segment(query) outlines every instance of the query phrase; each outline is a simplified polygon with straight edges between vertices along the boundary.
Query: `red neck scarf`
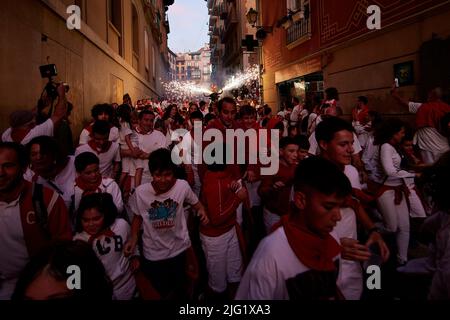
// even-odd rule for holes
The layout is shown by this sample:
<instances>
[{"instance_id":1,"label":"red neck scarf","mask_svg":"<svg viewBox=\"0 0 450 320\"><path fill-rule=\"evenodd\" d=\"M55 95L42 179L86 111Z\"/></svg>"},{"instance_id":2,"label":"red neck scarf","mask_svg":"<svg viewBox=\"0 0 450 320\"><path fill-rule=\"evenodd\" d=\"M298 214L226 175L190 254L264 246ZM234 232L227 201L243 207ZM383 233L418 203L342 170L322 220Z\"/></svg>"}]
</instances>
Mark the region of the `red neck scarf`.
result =
<instances>
[{"instance_id":1,"label":"red neck scarf","mask_svg":"<svg viewBox=\"0 0 450 320\"><path fill-rule=\"evenodd\" d=\"M99 150L96 145L94 141L92 140L91 139L88 143L88 144L93 150L99 154L104 153L106 153L110 148L112 144L111 140L110 142L109 140L106 147L104 150Z\"/></svg>"},{"instance_id":2,"label":"red neck scarf","mask_svg":"<svg viewBox=\"0 0 450 320\"><path fill-rule=\"evenodd\" d=\"M294 225L293 223L289 221L289 214L281 217L281 220L277 226L282 226L283 227L290 246L299 260L306 266L311 269L321 271L332 271L336 268L333 260L341 251L341 247L329 233L326 238L321 238L302 227Z\"/></svg>"},{"instance_id":3,"label":"red neck scarf","mask_svg":"<svg viewBox=\"0 0 450 320\"><path fill-rule=\"evenodd\" d=\"M75 182L78 187L83 190L82 197L83 197L90 194L96 193L100 193L101 191L100 187L102 180L102 178L99 174L99 177L95 183L91 184L84 181L79 177L76 178Z\"/></svg>"}]
</instances>

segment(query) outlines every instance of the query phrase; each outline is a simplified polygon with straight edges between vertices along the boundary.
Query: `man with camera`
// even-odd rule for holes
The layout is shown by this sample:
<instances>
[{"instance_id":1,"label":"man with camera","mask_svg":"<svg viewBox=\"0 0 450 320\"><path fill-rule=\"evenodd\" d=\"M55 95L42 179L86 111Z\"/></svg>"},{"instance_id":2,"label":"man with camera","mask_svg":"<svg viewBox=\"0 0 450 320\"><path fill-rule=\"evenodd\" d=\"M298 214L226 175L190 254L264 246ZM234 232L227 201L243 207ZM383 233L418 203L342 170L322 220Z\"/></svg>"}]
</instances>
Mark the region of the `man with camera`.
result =
<instances>
[{"instance_id":1,"label":"man with camera","mask_svg":"<svg viewBox=\"0 0 450 320\"><path fill-rule=\"evenodd\" d=\"M64 85L61 83L56 86L56 88L58 99L55 109L51 117L41 124L36 125L36 114L30 110L18 110L13 112L10 116L10 127L2 134L1 141L6 142L16 142L25 145L34 138L40 136L54 136L54 128L59 125L59 124L65 116L67 111L67 101L65 95L66 90ZM43 98L45 100L45 92Z\"/></svg>"}]
</instances>

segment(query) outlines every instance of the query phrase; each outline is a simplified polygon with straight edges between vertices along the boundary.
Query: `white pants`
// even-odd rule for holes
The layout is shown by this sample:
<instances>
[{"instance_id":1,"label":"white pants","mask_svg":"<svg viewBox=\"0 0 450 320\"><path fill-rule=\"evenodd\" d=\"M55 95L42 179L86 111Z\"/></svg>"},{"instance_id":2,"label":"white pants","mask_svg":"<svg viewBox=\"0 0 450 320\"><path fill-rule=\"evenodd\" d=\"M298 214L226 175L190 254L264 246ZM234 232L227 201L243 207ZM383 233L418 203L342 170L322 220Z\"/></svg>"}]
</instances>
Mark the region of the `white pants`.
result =
<instances>
[{"instance_id":1,"label":"white pants","mask_svg":"<svg viewBox=\"0 0 450 320\"><path fill-rule=\"evenodd\" d=\"M410 216L413 218L426 218L426 213L423 205L421 200L416 191L414 188L414 185L409 185L408 188L410 192L409 196L410 212Z\"/></svg>"},{"instance_id":2,"label":"white pants","mask_svg":"<svg viewBox=\"0 0 450 320\"><path fill-rule=\"evenodd\" d=\"M410 233L409 216L409 210L404 195L402 195L402 200L399 205L395 205L395 190L386 190L377 200L377 204L379 209L383 216L385 225L388 230L396 233L396 238L398 253L397 257L399 262L404 264L407 260Z\"/></svg>"},{"instance_id":3,"label":"white pants","mask_svg":"<svg viewBox=\"0 0 450 320\"><path fill-rule=\"evenodd\" d=\"M279 222L281 218L279 215L275 214L270 211L265 207L263 209L263 214L264 224L266 229L266 233L268 234L272 231L272 227L277 223Z\"/></svg>"},{"instance_id":4,"label":"white pants","mask_svg":"<svg viewBox=\"0 0 450 320\"><path fill-rule=\"evenodd\" d=\"M235 283L240 282L242 276L243 266L242 257L238 239L235 226L231 230L217 237L210 237L200 233L200 238L202 243L202 247L205 255L209 279L208 282L209 287L214 291L218 293L224 292L227 288L228 283Z\"/></svg>"}]
</instances>

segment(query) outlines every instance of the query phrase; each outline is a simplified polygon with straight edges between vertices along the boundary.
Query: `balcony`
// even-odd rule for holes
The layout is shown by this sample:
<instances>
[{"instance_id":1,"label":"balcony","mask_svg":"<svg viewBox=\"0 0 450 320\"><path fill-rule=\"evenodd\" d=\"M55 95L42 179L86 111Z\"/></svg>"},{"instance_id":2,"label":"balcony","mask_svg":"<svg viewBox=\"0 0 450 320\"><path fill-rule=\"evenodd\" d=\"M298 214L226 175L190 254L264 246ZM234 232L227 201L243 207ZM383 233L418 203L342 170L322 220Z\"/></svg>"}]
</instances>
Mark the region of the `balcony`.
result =
<instances>
[{"instance_id":1,"label":"balcony","mask_svg":"<svg viewBox=\"0 0 450 320\"><path fill-rule=\"evenodd\" d=\"M301 19L293 24L292 26L287 29L287 41L286 43L289 49L290 49L310 39L311 39L311 26L310 19Z\"/></svg>"},{"instance_id":2,"label":"balcony","mask_svg":"<svg viewBox=\"0 0 450 320\"><path fill-rule=\"evenodd\" d=\"M227 16L225 20L225 29L227 29L236 24L239 22L238 19L235 5L230 5L229 7L228 5Z\"/></svg>"},{"instance_id":3,"label":"balcony","mask_svg":"<svg viewBox=\"0 0 450 320\"><path fill-rule=\"evenodd\" d=\"M228 7L226 3L224 2L219 5L219 15L221 20L226 20L228 15Z\"/></svg>"}]
</instances>

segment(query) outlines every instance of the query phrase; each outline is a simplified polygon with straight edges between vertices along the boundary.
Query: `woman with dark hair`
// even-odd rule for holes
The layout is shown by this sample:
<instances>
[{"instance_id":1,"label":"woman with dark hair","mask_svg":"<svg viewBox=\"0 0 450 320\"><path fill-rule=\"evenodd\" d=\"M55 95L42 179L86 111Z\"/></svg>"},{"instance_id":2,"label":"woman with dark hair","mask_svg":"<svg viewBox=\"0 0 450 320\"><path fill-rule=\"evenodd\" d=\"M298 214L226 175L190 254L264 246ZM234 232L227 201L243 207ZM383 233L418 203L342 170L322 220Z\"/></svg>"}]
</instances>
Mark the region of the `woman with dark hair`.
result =
<instances>
[{"instance_id":1,"label":"woman with dark hair","mask_svg":"<svg viewBox=\"0 0 450 320\"><path fill-rule=\"evenodd\" d=\"M170 104L166 109L162 118L163 123L164 125L162 129L163 134L165 135L167 140L167 144L169 145L172 143L171 138L172 132L178 128L180 122L183 122L179 119L181 118L183 119L179 112L178 108L176 104Z\"/></svg>"},{"instance_id":2,"label":"woman with dark hair","mask_svg":"<svg viewBox=\"0 0 450 320\"><path fill-rule=\"evenodd\" d=\"M136 285L133 273L139 266L139 261L136 254L128 258L123 255L123 246L128 240L130 233L130 226L126 221L118 217L118 212L111 195L107 193L94 193L86 196L82 198L78 210L76 225L76 234L73 240L81 240L91 244L94 251L102 263L113 284L113 298L120 300L129 300L134 296Z\"/></svg>"},{"instance_id":3,"label":"woman with dark hair","mask_svg":"<svg viewBox=\"0 0 450 320\"><path fill-rule=\"evenodd\" d=\"M40 136L31 140L27 146L27 149L30 162L30 166L24 175L24 178L29 181L34 181L47 187L57 192L63 199L69 210L72 199L73 185L76 175L73 156L68 156L62 152L60 146L55 138L47 136Z\"/></svg>"},{"instance_id":4,"label":"woman with dark hair","mask_svg":"<svg viewBox=\"0 0 450 320\"><path fill-rule=\"evenodd\" d=\"M44 300L67 299L98 300L110 300L112 296L112 286L103 266L96 256L94 252L88 244L82 241L67 241L54 244L32 258L26 266L17 283L15 291L12 297L13 300Z\"/></svg>"},{"instance_id":5,"label":"woman with dark hair","mask_svg":"<svg viewBox=\"0 0 450 320\"><path fill-rule=\"evenodd\" d=\"M377 165L371 177L380 185L377 194L377 204L379 209L383 216L386 228L390 231L396 233L397 247L397 262L401 265L407 262L408 248L410 235L409 212L407 201L409 194L408 189L405 183L405 179L416 177L416 174L403 170L401 166L402 159L399 152L400 144L405 134L405 123L398 119L389 119L381 124L376 130L374 138L374 143L377 147L374 157L377 161Z\"/></svg>"}]
</instances>

